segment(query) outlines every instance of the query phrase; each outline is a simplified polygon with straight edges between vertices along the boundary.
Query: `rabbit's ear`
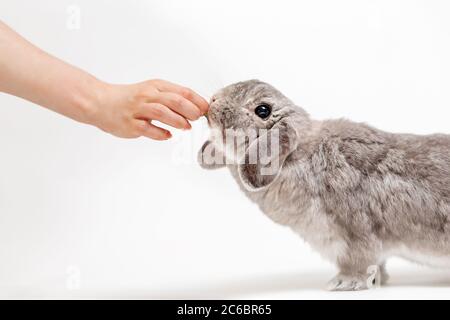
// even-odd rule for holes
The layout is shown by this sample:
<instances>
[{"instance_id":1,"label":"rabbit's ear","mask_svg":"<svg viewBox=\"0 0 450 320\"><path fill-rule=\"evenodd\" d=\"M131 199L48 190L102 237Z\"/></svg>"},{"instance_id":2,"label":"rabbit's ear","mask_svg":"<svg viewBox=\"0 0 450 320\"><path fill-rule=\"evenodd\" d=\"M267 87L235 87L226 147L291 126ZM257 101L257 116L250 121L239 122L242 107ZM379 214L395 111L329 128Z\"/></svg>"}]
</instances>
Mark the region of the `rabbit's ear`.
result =
<instances>
[{"instance_id":1,"label":"rabbit's ear","mask_svg":"<svg viewBox=\"0 0 450 320\"><path fill-rule=\"evenodd\" d=\"M224 167L226 163L223 155L214 145L209 139L203 145L199 151L197 159L201 167L205 169L218 169Z\"/></svg>"},{"instance_id":2,"label":"rabbit's ear","mask_svg":"<svg viewBox=\"0 0 450 320\"><path fill-rule=\"evenodd\" d=\"M238 172L241 180L246 189L250 191L255 191L269 186L276 178L280 172L283 165L286 159L296 148L298 144L297 132L289 122L288 120L281 120L269 130L261 130L258 138L251 143L245 153L245 156L242 158L238 168Z\"/></svg>"}]
</instances>

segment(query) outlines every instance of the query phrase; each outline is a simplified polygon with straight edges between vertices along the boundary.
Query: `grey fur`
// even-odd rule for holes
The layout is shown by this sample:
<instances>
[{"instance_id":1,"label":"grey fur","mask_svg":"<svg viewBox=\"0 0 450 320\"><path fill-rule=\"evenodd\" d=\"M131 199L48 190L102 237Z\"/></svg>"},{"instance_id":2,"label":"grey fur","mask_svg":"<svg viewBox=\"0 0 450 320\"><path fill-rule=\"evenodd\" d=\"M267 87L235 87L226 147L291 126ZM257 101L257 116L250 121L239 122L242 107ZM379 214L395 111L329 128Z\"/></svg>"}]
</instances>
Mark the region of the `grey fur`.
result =
<instances>
[{"instance_id":1,"label":"grey fur","mask_svg":"<svg viewBox=\"0 0 450 320\"><path fill-rule=\"evenodd\" d=\"M388 279L383 265L388 257L395 255L430 265L450 266L450 136L441 134L423 136L408 134L393 134L376 129L365 124L352 122L344 119L321 121L312 120L303 109L297 106L269 84L256 80L250 80L225 87L214 96L208 116L211 129L281 128L283 165L278 175L268 178L259 176L258 165L242 164L228 164L227 166L245 194L260 207L265 214L276 222L290 227L326 257L336 264L341 272L328 284L330 290L358 290L367 288L367 267L379 265L383 283ZM254 108L262 102L270 104L274 110L268 120L259 119L254 113ZM222 143L213 137L206 143L217 146Z\"/></svg>"}]
</instances>

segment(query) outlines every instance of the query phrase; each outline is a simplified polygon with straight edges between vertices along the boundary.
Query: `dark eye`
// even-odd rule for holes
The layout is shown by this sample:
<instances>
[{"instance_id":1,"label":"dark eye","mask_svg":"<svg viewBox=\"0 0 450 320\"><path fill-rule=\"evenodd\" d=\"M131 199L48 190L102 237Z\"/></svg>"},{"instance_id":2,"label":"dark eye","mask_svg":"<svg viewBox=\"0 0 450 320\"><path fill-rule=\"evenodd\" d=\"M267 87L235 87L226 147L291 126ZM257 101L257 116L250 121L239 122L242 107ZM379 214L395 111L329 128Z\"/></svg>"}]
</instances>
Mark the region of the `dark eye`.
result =
<instances>
[{"instance_id":1,"label":"dark eye","mask_svg":"<svg viewBox=\"0 0 450 320\"><path fill-rule=\"evenodd\" d=\"M262 119L265 119L269 117L271 113L271 108L269 105L265 104L260 104L262 105L258 105L255 109L255 114Z\"/></svg>"}]
</instances>

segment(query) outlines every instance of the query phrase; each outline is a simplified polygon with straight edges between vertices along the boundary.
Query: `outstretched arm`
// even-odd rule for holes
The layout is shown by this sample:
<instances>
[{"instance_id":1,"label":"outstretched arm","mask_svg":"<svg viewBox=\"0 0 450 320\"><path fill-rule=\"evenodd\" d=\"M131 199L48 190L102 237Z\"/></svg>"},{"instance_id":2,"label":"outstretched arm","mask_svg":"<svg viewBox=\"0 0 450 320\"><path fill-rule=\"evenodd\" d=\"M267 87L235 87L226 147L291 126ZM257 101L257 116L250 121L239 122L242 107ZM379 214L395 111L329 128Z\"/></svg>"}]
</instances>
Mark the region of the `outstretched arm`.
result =
<instances>
[{"instance_id":1,"label":"outstretched arm","mask_svg":"<svg viewBox=\"0 0 450 320\"><path fill-rule=\"evenodd\" d=\"M189 89L163 80L152 80L130 85L115 85L106 83L83 71L52 56L41 50L26 40L0 21L0 91L23 98L80 122L93 125L116 136L127 138L132 138L143 136L158 140L165 140L171 137L170 132L152 124L150 120L156 120L176 128L186 129L190 128L189 120L196 120L208 110L208 103L196 93Z\"/></svg>"}]
</instances>

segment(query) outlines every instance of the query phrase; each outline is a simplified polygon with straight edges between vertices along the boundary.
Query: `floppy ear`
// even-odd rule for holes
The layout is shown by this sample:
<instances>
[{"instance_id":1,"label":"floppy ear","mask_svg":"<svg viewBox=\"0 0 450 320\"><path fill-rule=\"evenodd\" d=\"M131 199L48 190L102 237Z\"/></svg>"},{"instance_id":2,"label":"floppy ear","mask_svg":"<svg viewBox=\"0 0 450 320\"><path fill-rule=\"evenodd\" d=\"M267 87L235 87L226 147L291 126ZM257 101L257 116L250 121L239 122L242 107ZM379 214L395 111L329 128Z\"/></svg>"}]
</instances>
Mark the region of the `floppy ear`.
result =
<instances>
[{"instance_id":1,"label":"floppy ear","mask_svg":"<svg viewBox=\"0 0 450 320\"><path fill-rule=\"evenodd\" d=\"M297 132L286 120L281 120L269 130L261 130L258 138L251 143L247 149L238 167L238 172L242 182L248 191L255 191L268 187L276 178L280 172L283 165L286 159L295 149L298 143Z\"/></svg>"},{"instance_id":2,"label":"floppy ear","mask_svg":"<svg viewBox=\"0 0 450 320\"><path fill-rule=\"evenodd\" d=\"M210 140L207 140L203 145L199 151L197 159L201 167L205 169L218 169L224 167L226 163L225 158L222 153L218 150Z\"/></svg>"}]
</instances>

